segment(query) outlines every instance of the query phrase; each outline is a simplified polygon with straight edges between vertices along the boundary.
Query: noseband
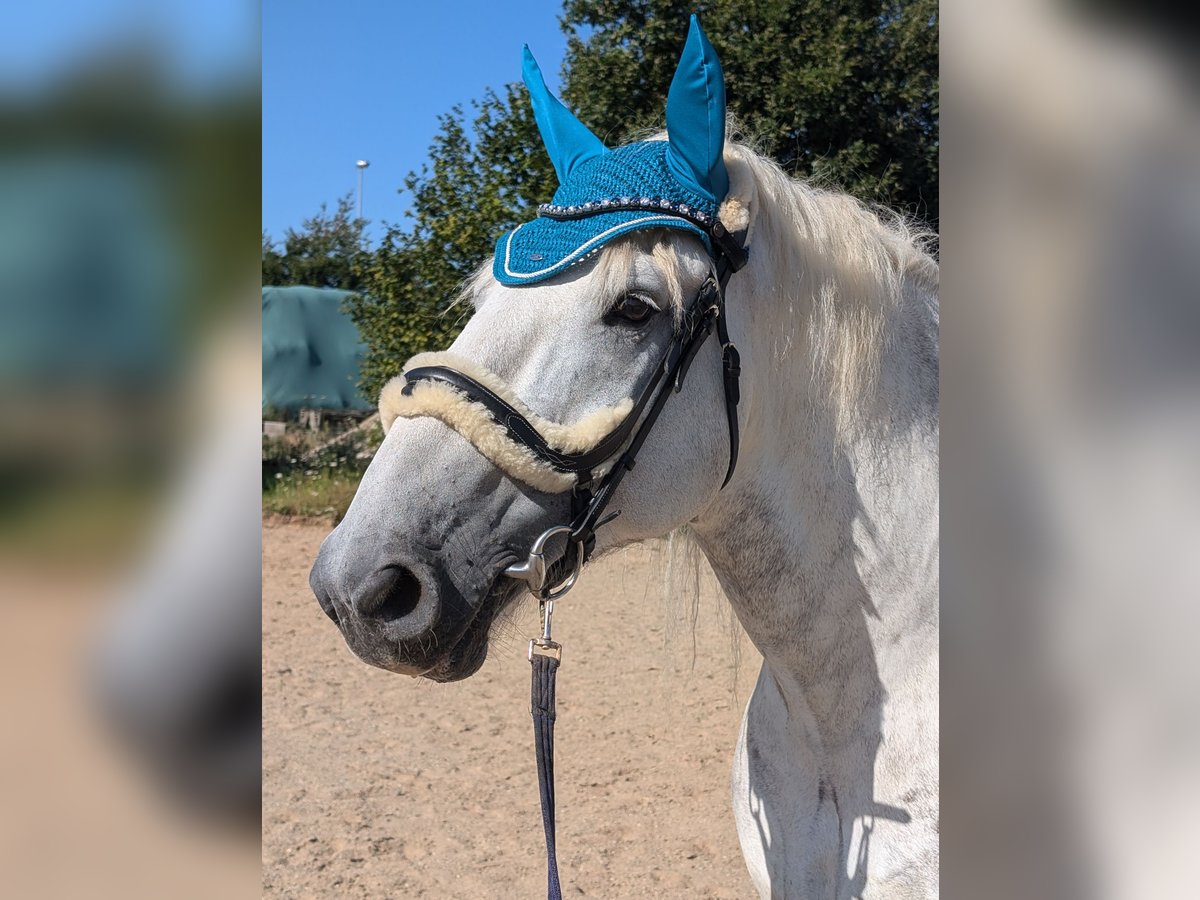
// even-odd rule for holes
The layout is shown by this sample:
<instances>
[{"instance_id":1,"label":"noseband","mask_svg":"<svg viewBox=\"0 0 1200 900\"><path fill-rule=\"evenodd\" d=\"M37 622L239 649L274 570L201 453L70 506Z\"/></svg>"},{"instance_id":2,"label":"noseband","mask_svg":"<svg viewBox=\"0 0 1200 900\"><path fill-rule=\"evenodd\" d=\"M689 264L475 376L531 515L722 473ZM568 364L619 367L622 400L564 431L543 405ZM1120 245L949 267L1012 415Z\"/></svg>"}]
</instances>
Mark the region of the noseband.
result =
<instances>
[{"instance_id":1,"label":"noseband","mask_svg":"<svg viewBox=\"0 0 1200 900\"><path fill-rule=\"evenodd\" d=\"M535 426L516 408L490 388L462 371L446 366L422 366L407 370L401 394L410 397L414 388L423 382L441 383L484 407L492 420L505 429L508 439L524 448L557 472L575 476L577 480L572 490L572 519L569 525L557 525L541 533L525 561L508 567L503 574L527 582L530 592L543 601L562 596L575 584L580 570L595 548L595 531L620 513L603 514L626 473L634 467L637 455L671 395L680 391L693 359L714 329L722 346L722 365L730 450L729 462L722 488L730 481L737 463L739 446L738 416L740 357L728 334L724 292L731 274L746 265L747 252L719 221L707 229L714 249L715 275L709 275L684 313L681 322L654 373L622 423L587 451L569 454L555 450ZM555 584L547 584L548 568L543 554L548 540L564 534L576 549L572 570ZM595 471L614 458L624 446L624 452L600 478L594 477Z\"/></svg>"}]
</instances>

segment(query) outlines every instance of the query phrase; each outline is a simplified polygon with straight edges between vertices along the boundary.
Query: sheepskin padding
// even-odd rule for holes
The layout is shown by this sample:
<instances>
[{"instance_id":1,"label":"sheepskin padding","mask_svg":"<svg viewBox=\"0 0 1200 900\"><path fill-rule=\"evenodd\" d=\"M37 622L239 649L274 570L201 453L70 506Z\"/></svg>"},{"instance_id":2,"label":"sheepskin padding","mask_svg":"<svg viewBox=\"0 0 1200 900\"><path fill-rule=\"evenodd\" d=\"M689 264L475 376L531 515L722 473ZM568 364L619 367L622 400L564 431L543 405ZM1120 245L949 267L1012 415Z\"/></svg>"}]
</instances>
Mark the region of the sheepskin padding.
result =
<instances>
[{"instance_id":1,"label":"sheepskin padding","mask_svg":"<svg viewBox=\"0 0 1200 900\"><path fill-rule=\"evenodd\" d=\"M406 381L403 375L390 380L383 388L380 399L381 422L386 433L396 418L434 417L452 428L473 444L480 453L509 476L541 491L560 494L576 484L576 475L557 471L524 446L510 439L503 425L495 421L484 405L473 401L451 386L440 382L424 381L416 383L408 395L402 393ZM427 366L442 366L456 370L480 383L522 414L555 451L571 454L588 451L619 426L632 411L634 400L627 398L613 406L598 409L574 424L562 424L545 419L533 412L500 377L463 357L448 351L418 354L405 365L404 372ZM611 465L607 463L594 473L601 476Z\"/></svg>"},{"instance_id":2,"label":"sheepskin padding","mask_svg":"<svg viewBox=\"0 0 1200 900\"><path fill-rule=\"evenodd\" d=\"M749 246L752 239L751 229L753 208L757 202L757 187L749 166L737 154L731 153L727 148L725 156L726 169L730 180L730 190L719 208L718 217L727 231L734 235L743 235L742 239L745 246Z\"/></svg>"}]
</instances>

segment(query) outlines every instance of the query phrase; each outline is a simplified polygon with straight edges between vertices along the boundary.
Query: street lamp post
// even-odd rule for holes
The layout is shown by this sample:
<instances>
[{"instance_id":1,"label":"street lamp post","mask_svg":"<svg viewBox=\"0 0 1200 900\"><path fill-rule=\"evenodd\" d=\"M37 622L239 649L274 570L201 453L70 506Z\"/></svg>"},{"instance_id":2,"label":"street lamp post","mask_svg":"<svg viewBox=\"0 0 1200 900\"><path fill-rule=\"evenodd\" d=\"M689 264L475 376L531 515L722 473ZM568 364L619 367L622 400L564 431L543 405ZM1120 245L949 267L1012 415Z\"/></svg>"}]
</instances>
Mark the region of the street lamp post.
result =
<instances>
[{"instance_id":1,"label":"street lamp post","mask_svg":"<svg viewBox=\"0 0 1200 900\"><path fill-rule=\"evenodd\" d=\"M359 174L358 181L358 211L357 215L360 220L363 218L363 185L365 169L370 165L369 160L361 159L356 162Z\"/></svg>"}]
</instances>

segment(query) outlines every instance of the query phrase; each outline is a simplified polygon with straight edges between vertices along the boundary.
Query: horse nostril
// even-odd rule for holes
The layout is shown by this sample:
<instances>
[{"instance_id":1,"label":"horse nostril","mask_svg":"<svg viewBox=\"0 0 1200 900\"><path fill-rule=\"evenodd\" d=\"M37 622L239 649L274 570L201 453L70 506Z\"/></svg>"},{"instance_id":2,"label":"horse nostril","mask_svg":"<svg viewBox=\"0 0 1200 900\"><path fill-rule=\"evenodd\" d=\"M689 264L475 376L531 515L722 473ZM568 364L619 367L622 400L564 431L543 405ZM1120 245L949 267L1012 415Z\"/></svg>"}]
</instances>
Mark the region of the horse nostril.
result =
<instances>
[{"instance_id":1,"label":"horse nostril","mask_svg":"<svg viewBox=\"0 0 1200 900\"><path fill-rule=\"evenodd\" d=\"M340 625L340 620L334 604L327 594L321 592L316 595L320 606L323 611L331 620L336 625Z\"/></svg>"},{"instance_id":2,"label":"horse nostril","mask_svg":"<svg viewBox=\"0 0 1200 900\"><path fill-rule=\"evenodd\" d=\"M386 566L376 577L373 591L356 603L356 609L360 616L388 622L399 620L411 614L418 606L421 593L421 585L415 575L406 567L400 565Z\"/></svg>"}]
</instances>

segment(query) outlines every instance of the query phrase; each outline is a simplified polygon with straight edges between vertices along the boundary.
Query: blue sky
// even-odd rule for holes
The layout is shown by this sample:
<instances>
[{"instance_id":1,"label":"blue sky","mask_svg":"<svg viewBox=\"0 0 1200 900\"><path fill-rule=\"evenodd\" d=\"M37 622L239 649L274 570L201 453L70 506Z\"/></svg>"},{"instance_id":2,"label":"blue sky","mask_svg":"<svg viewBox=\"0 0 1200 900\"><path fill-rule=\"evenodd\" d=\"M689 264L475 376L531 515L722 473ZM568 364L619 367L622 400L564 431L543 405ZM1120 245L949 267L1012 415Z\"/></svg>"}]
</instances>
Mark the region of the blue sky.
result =
<instances>
[{"instance_id":1,"label":"blue sky","mask_svg":"<svg viewBox=\"0 0 1200 900\"><path fill-rule=\"evenodd\" d=\"M553 90L557 88L566 41L557 24L562 0L427 2L264 0L262 18L262 225L277 240L325 203L332 207L338 197L357 190L356 159L371 161L365 175L364 216L373 222L369 235L379 237L381 220L402 222L409 197L397 193L407 173L422 166L439 116L457 103L466 108L488 88L519 80L521 44L529 42Z\"/></svg>"}]
</instances>

